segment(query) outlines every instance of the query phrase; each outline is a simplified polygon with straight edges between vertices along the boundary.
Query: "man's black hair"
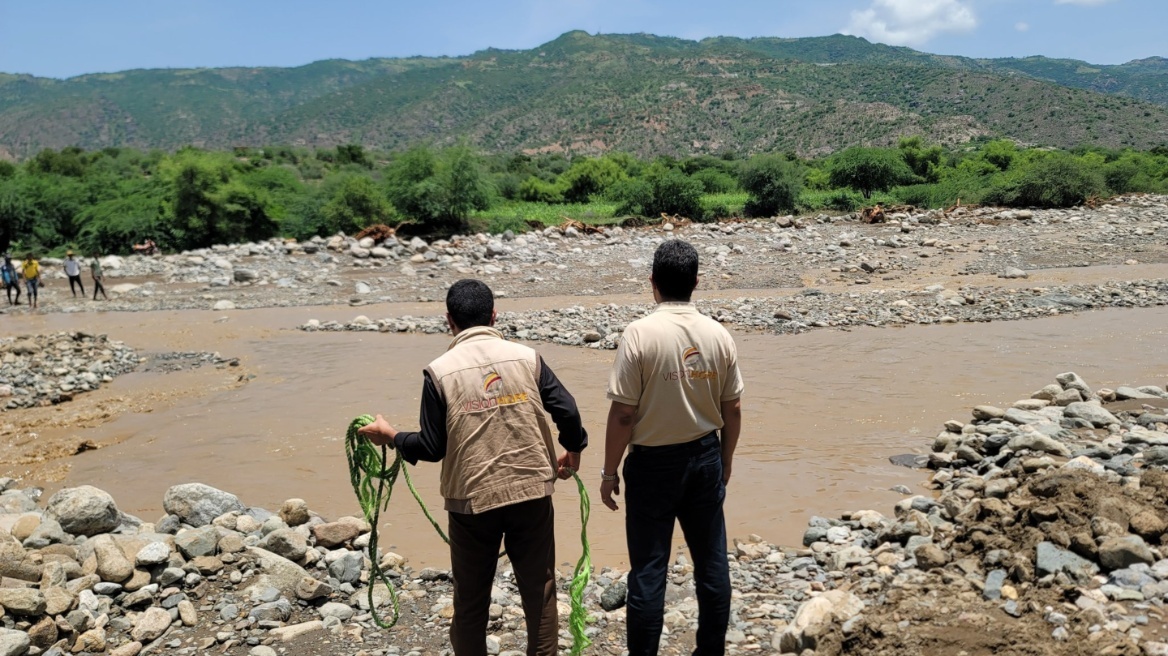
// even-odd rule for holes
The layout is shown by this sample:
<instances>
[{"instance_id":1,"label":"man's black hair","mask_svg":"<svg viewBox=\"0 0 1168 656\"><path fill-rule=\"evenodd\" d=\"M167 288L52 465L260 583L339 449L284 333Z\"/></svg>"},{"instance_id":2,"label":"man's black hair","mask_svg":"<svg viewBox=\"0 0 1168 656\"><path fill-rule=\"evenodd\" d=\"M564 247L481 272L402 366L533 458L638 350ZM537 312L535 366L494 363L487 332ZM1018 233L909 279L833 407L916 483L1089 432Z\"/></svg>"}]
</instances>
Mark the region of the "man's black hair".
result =
<instances>
[{"instance_id":1,"label":"man's black hair","mask_svg":"<svg viewBox=\"0 0 1168 656\"><path fill-rule=\"evenodd\" d=\"M489 326L494 312L494 298L491 289L482 281L474 279L464 279L455 283L449 288L446 299L447 311L455 325L461 330L482 326Z\"/></svg>"},{"instance_id":2,"label":"man's black hair","mask_svg":"<svg viewBox=\"0 0 1168 656\"><path fill-rule=\"evenodd\" d=\"M699 256L693 245L678 239L664 241L655 252L652 270L653 279L657 288L664 300L673 301L689 302L697 282L699 267Z\"/></svg>"}]
</instances>

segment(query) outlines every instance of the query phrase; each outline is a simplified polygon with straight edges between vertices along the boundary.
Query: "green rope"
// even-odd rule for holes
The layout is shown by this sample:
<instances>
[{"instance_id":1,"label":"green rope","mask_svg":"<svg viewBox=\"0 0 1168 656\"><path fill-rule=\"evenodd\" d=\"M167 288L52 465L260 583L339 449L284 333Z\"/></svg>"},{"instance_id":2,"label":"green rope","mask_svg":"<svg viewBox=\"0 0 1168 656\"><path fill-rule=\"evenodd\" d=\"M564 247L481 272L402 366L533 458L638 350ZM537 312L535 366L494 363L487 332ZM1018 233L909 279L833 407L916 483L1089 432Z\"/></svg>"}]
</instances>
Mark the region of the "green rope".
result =
<instances>
[{"instance_id":1,"label":"green rope","mask_svg":"<svg viewBox=\"0 0 1168 656\"><path fill-rule=\"evenodd\" d=\"M368 550L372 563L368 599L371 614L375 624L383 629L391 629L399 620L399 605L396 591L389 577L382 568L378 556L378 527L381 510L388 508L394 486L399 475L403 475L408 488L431 524L445 543L449 544L448 537L431 514L415 487L399 451L387 468L388 453L385 445L379 448L357 432L361 428L375 421L371 415L361 415L352 421L347 429L345 447L352 486L366 520L371 527ZM580 502L582 554L575 568L569 591L570 601L569 630L573 637L572 656L578 656L592 643L586 635L587 615L583 603L583 596L592 574L590 548L587 536L587 524L590 513L590 501L583 482L574 471L573 476L578 486ZM379 581L386 586L392 602L392 619L387 622L379 615L374 599L374 586Z\"/></svg>"}]
</instances>

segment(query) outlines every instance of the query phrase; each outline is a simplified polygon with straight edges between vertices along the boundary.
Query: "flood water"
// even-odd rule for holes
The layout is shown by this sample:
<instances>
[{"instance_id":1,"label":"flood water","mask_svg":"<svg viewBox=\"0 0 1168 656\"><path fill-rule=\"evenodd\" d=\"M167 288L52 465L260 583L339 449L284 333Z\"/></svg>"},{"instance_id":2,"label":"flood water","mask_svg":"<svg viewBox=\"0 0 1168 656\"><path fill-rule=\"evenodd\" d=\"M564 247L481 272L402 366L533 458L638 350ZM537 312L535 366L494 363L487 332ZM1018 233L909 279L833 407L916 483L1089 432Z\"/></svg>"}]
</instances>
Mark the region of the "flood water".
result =
<instances>
[{"instance_id":1,"label":"flood water","mask_svg":"<svg viewBox=\"0 0 1168 656\"><path fill-rule=\"evenodd\" d=\"M889 455L926 450L945 419L967 417L970 406L982 403L1005 404L1027 396L1063 371L1076 370L1092 385L1166 384L1168 308L1099 311L1030 321L813 332L797 336L737 335L746 387L743 433L726 506L730 536L756 534L779 544L798 544L808 517L864 508L888 512L901 496L888 490L899 483L923 493L924 474L888 464ZM371 317L438 313L441 307L432 304L345 308L286 308L231 312L227 314L207 311L59 314L4 320L13 333L76 329L106 333L146 351L209 350L242 359L242 371L256 377L238 389L184 396L150 413L129 413L76 436L114 445L72 457L65 479L50 486L92 484L111 492L123 510L151 521L160 516L163 493L172 484L196 480L233 492L247 504L276 510L285 498L303 497L312 509L330 517L359 512L349 485L342 435L352 416L382 412L399 428L416 429L422 368L447 347L447 337L369 333L305 333L289 328L310 319L349 319L361 312ZM607 404L603 393L613 352L535 344L578 400L593 444L584 454L582 473L594 500L589 533L597 566L624 565L623 514L602 507L597 493ZM386 516L382 545L406 555L415 566L447 564L446 550L402 486ZM576 560L579 536L575 485L560 483L555 500L561 561ZM438 510L437 465L423 463L413 472L424 499ZM132 374L116 380L109 389L124 394L159 383L161 374ZM536 300L500 302L502 311L529 306ZM239 370L224 370L219 376L238 376Z\"/></svg>"}]
</instances>

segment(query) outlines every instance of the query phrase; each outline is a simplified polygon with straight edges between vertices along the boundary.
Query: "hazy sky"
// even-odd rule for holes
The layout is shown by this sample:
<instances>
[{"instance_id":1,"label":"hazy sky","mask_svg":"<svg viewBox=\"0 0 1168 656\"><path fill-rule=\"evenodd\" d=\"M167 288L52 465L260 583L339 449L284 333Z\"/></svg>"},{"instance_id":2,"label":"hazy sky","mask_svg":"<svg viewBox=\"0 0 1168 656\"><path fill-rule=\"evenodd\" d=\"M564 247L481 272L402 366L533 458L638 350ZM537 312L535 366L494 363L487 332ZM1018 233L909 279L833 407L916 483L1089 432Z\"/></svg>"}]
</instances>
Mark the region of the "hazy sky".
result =
<instances>
[{"instance_id":1,"label":"hazy sky","mask_svg":"<svg viewBox=\"0 0 1168 656\"><path fill-rule=\"evenodd\" d=\"M1096 63L1118 63L1154 55L1168 56L1168 0L431 0L427 2L364 0L0 0L0 71L58 77L135 68L227 66L292 66L329 58L362 59L375 56L462 55L488 47L531 48L572 29L611 33L644 32L695 39L716 35L797 37L847 33L937 53L984 57L1042 55L1081 59Z\"/></svg>"}]
</instances>

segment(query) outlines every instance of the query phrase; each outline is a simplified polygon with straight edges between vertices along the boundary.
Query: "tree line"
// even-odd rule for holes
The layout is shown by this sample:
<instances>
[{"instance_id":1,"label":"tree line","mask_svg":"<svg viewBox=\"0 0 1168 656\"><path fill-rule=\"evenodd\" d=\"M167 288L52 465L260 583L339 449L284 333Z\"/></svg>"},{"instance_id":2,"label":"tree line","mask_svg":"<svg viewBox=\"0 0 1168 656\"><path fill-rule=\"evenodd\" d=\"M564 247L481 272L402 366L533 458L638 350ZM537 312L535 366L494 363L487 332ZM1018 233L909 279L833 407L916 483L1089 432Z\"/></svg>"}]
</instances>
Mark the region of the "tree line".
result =
<instances>
[{"instance_id":1,"label":"tree line","mask_svg":"<svg viewBox=\"0 0 1168 656\"><path fill-rule=\"evenodd\" d=\"M102 253L128 252L132 243L151 238L166 250L182 250L222 243L355 232L371 224L404 225L421 234L448 234L468 229L524 230L530 217L579 215L583 221L605 221L613 217L677 215L699 221L822 210L850 211L871 204L941 207L957 203L1031 207L1070 207L1093 197L1135 192L1168 193L1168 147L1146 151L1082 148L1071 151L1022 147L1008 140L984 140L949 150L914 137L889 148L853 147L824 158L803 159L790 152L740 157L735 153L643 160L622 152L596 157L568 157L561 154L482 154L465 145L437 149L424 144L399 153L375 152L354 143L326 149L286 147L238 148L228 152L185 148L173 153L122 148L45 150L21 164L0 161L0 249L48 254L70 248Z\"/></svg>"}]
</instances>

